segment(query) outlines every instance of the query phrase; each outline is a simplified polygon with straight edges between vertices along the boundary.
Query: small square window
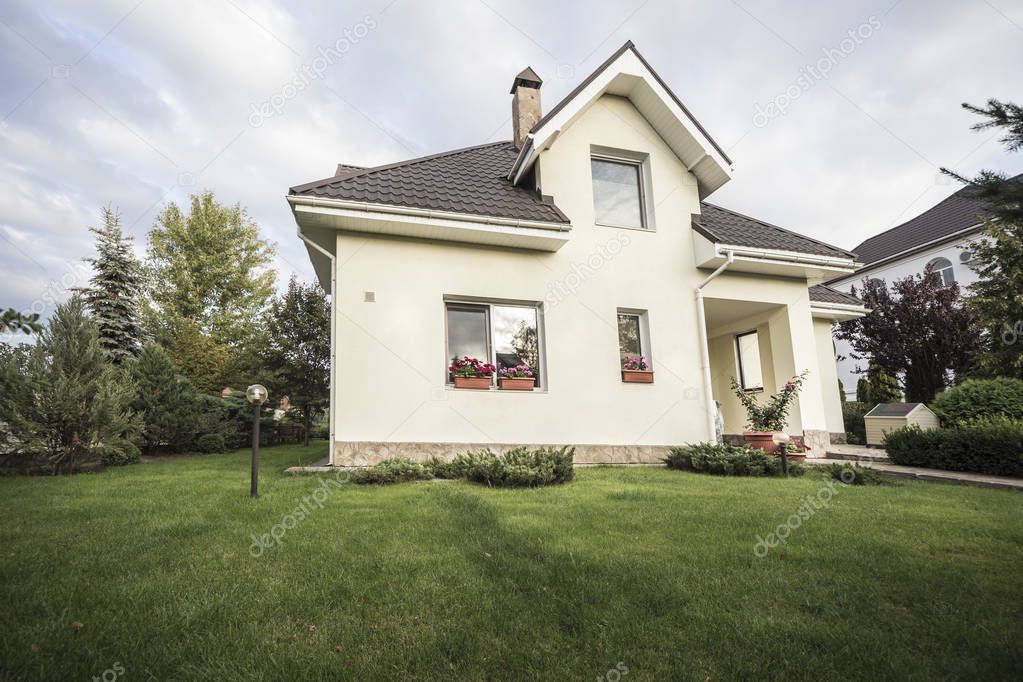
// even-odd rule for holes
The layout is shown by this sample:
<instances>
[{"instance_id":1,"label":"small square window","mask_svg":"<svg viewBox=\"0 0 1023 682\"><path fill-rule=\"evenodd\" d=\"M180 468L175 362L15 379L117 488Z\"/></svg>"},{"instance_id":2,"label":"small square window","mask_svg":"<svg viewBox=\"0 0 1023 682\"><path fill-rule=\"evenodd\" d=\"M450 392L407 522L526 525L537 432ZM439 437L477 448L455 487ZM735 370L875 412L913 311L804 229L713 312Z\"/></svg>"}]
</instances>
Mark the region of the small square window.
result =
<instances>
[{"instance_id":1,"label":"small square window","mask_svg":"<svg viewBox=\"0 0 1023 682\"><path fill-rule=\"evenodd\" d=\"M763 384L761 362L758 333L755 331L736 335L736 347L740 385L745 390L758 390L763 389Z\"/></svg>"},{"instance_id":2,"label":"small square window","mask_svg":"<svg viewBox=\"0 0 1023 682\"><path fill-rule=\"evenodd\" d=\"M644 229L646 225L643 197L642 163L591 157L591 164L595 217L595 222L602 225Z\"/></svg>"}]
</instances>

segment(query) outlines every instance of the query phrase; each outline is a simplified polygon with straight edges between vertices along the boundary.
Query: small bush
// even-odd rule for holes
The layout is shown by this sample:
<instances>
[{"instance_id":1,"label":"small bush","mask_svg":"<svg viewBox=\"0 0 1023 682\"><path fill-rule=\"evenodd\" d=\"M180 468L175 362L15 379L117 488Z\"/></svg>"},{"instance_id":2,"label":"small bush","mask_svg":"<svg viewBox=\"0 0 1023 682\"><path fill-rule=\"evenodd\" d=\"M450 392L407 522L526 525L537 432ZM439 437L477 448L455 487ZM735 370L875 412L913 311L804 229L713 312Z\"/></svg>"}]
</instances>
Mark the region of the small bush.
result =
<instances>
[{"instance_id":1,"label":"small bush","mask_svg":"<svg viewBox=\"0 0 1023 682\"><path fill-rule=\"evenodd\" d=\"M822 469L833 479L849 485L879 485L883 483L882 475L876 470L854 464L835 462Z\"/></svg>"},{"instance_id":2,"label":"small bush","mask_svg":"<svg viewBox=\"0 0 1023 682\"><path fill-rule=\"evenodd\" d=\"M1023 422L1003 418L977 422L959 427L923 430L915 426L902 428L888 433L885 439L885 449L890 459L897 464L1007 476L1023 476Z\"/></svg>"},{"instance_id":3,"label":"small bush","mask_svg":"<svg viewBox=\"0 0 1023 682\"><path fill-rule=\"evenodd\" d=\"M355 484L390 484L400 482L423 480L430 480L433 476L433 472L426 465L406 459L397 458L385 460L371 467L357 471L352 479Z\"/></svg>"},{"instance_id":4,"label":"small bush","mask_svg":"<svg viewBox=\"0 0 1023 682\"><path fill-rule=\"evenodd\" d=\"M782 476L781 457L758 450L738 445L701 443L671 448L668 455L664 460L669 468L729 476ZM802 475L805 471L802 466L794 462L789 462L789 475Z\"/></svg>"},{"instance_id":5,"label":"small bush","mask_svg":"<svg viewBox=\"0 0 1023 682\"><path fill-rule=\"evenodd\" d=\"M939 416L943 426L950 427L971 423L980 420L1001 417L1019 421L1023 419L1023 379L1002 378L965 381L938 394L929 407Z\"/></svg>"},{"instance_id":6,"label":"small bush","mask_svg":"<svg viewBox=\"0 0 1023 682\"><path fill-rule=\"evenodd\" d=\"M131 441L123 438L116 438L101 446L97 447L96 451L102 463L106 466L120 466L139 462L141 457L141 452L137 445Z\"/></svg>"},{"instance_id":7,"label":"small bush","mask_svg":"<svg viewBox=\"0 0 1023 682\"><path fill-rule=\"evenodd\" d=\"M196 448L199 452L208 454L221 453L226 452L226 444L224 435L219 433L208 433L199 437L196 442Z\"/></svg>"},{"instance_id":8,"label":"small bush","mask_svg":"<svg viewBox=\"0 0 1023 682\"><path fill-rule=\"evenodd\" d=\"M873 406L869 406L865 403L859 402L846 402L842 404L844 428L847 434L847 441L851 444L866 444L866 432L864 416Z\"/></svg>"},{"instance_id":9,"label":"small bush","mask_svg":"<svg viewBox=\"0 0 1023 682\"><path fill-rule=\"evenodd\" d=\"M460 454L445 468L450 477L462 477L472 481L495 487L535 487L572 481L574 474L573 461L575 448L539 448L532 450L525 447L520 447L498 455L488 450Z\"/></svg>"}]
</instances>

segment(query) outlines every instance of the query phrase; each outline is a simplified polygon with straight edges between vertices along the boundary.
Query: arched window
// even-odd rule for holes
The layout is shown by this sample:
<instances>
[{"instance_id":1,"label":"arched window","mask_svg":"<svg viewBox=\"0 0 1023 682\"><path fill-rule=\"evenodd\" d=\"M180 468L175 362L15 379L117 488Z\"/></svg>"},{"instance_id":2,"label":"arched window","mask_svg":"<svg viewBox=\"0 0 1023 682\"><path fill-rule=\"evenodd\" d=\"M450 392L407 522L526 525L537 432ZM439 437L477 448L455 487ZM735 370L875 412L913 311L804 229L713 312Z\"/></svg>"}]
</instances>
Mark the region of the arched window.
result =
<instances>
[{"instance_id":1,"label":"arched window","mask_svg":"<svg viewBox=\"0 0 1023 682\"><path fill-rule=\"evenodd\" d=\"M927 265L929 267L941 277L944 284L948 285L955 282L955 278L953 270L952 264L947 258L939 257L930 261Z\"/></svg>"}]
</instances>

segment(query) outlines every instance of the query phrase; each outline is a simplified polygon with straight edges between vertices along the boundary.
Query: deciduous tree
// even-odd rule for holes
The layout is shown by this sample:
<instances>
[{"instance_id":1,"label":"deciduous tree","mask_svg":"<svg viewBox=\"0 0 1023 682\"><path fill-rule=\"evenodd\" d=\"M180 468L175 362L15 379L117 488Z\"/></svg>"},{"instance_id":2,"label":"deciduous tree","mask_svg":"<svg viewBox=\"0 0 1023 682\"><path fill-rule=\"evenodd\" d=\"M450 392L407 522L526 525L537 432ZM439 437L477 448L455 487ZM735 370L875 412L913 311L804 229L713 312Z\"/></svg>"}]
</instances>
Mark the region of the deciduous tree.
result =
<instances>
[{"instance_id":1,"label":"deciduous tree","mask_svg":"<svg viewBox=\"0 0 1023 682\"><path fill-rule=\"evenodd\" d=\"M883 283L865 280L860 296L871 312L862 318L841 323L836 336L849 341L855 359L865 359L900 379L907 401L930 402L936 393L948 385L956 375L967 369L979 345L977 329L973 316L962 298L957 284L944 285L940 276L928 267L923 275L916 275L895 281L889 291Z\"/></svg>"}]
</instances>

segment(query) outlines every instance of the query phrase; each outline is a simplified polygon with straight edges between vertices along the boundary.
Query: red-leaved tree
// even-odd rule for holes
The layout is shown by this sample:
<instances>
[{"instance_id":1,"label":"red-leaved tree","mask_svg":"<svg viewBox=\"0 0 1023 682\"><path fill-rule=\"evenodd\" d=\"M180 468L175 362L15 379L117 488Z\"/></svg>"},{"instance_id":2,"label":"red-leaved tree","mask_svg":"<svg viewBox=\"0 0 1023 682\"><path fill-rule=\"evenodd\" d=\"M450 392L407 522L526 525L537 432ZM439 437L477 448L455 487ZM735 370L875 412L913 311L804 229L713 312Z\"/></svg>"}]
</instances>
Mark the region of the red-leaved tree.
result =
<instances>
[{"instance_id":1,"label":"red-leaved tree","mask_svg":"<svg viewBox=\"0 0 1023 682\"><path fill-rule=\"evenodd\" d=\"M838 337L849 342L853 349L852 357L874 363L899 379L908 402L930 402L938 392L950 384L954 377L966 370L979 346L978 327L956 284L944 285L940 276L928 267L923 275L915 275L895 281L888 290L883 282L871 280L864 281L862 290L857 293L871 312L862 318L840 323L837 333Z\"/></svg>"}]
</instances>

